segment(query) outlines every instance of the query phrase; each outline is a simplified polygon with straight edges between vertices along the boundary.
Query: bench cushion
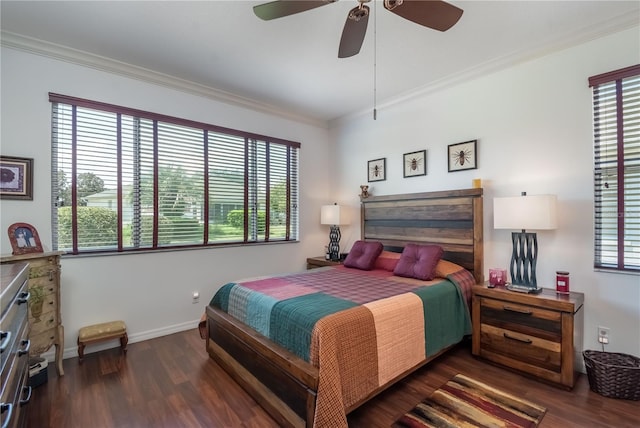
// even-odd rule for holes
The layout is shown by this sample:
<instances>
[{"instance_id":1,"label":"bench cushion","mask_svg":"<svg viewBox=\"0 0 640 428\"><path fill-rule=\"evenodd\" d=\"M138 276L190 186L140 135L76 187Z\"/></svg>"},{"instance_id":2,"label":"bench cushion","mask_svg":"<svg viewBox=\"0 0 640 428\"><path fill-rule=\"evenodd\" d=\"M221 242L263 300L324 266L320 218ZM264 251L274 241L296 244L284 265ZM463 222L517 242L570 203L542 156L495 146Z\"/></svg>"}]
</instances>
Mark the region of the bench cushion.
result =
<instances>
[{"instance_id":1,"label":"bench cushion","mask_svg":"<svg viewBox=\"0 0 640 428\"><path fill-rule=\"evenodd\" d=\"M97 340L121 336L126 333L126 324L122 321L114 321L83 327L79 330L78 340L81 342Z\"/></svg>"}]
</instances>

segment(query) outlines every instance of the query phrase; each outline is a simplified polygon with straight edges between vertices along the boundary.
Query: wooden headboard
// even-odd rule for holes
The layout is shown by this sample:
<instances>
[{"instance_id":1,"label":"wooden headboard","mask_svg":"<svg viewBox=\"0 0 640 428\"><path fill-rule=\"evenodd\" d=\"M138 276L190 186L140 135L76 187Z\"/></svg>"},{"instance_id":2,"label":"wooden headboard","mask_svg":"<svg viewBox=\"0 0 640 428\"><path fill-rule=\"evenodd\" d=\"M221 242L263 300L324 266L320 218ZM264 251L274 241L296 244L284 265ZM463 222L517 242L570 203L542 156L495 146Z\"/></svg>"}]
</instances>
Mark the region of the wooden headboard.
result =
<instances>
[{"instance_id":1,"label":"wooden headboard","mask_svg":"<svg viewBox=\"0 0 640 428\"><path fill-rule=\"evenodd\" d=\"M362 239L381 241L387 250L400 251L407 243L430 244L440 245L444 251L443 258L460 265L472 272L478 284L483 282L483 189L469 189L380 196L370 196L361 200L361 223Z\"/></svg>"}]
</instances>

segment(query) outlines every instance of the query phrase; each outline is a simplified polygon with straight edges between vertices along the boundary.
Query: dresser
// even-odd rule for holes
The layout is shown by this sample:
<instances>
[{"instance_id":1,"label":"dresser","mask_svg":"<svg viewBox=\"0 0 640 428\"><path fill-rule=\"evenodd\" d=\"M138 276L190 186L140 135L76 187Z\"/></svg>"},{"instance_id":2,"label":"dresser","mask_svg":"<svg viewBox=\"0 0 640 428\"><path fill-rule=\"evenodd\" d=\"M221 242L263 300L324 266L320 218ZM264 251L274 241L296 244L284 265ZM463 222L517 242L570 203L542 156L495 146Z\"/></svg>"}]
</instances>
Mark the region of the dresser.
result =
<instances>
[{"instance_id":1,"label":"dresser","mask_svg":"<svg viewBox=\"0 0 640 428\"><path fill-rule=\"evenodd\" d=\"M28 385L29 355L30 343L29 339L28 306L29 294L27 290L29 264L21 262L2 267L0 286L0 373L0 416L1 426L11 428L22 426L24 419L24 406L30 401L31 389Z\"/></svg>"},{"instance_id":2,"label":"dresser","mask_svg":"<svg viewBox=\"0 0 640 428\"><path fill-rule=\"evenodd\" d=\"M472 350L473 354L567 389L573 388L582 353L584 301L583 293L558 294L554 289L543 288L541 294L526 294L508 290L504 287L489 288L480 284L473 287L472 310L473 327Z\"/></svg>"},{"instance_id":3,"label":"dresser","mask_svg":"<svg viewBox=\"0 0 640 428\"><path fill-rule=\"evenodd\" d=\"M49 350L52 346L56 346L55 357L56 367L60 376L64 375L62 360L64 345L64 330L61 319L60 306L60 257L63 252L46 252L42 253L33 253L21 255L3 256L0 260L4 270L6 264L12 264L18 262L29 262L29 275L28 286L30 294L29 311L29 320L31 327L30 339L31 343L30 355L37 356Z\"/></svg>"}]
</instances>

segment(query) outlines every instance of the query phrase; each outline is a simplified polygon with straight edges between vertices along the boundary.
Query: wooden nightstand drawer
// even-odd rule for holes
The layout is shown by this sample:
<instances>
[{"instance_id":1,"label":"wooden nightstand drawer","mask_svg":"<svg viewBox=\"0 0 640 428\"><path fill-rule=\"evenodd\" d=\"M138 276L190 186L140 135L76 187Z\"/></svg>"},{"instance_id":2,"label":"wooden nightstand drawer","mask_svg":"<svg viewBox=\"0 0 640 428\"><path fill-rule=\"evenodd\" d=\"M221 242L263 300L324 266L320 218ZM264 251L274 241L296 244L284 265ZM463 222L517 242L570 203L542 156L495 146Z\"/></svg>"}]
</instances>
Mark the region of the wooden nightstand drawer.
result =
<instances>
[{"instance_id":1,"label":"wooden nightstand drawer","mask_svg":"<svg viewBox=\"0 0 640 428\"><path fill-rule=\"evenodd\" d=\"M561 340L553 341L530 335L520 333L516 331L492 326L493 325L482 324L480 329L481 339L481 346L483 350L528 364L532 364L545 369L559 372L561 368Z\"/></svg>"},{"instance_id":2,"label":"wooden nightstand drawer","mask_svg":"<svg viewBox=\"0 0 640 428\"><path fill-rule=\"evenodd\" d=\"M499 327L524 334L547 339L553 341L560 342L562 337L561 312L548 310L536 307L487 298L480 298L481 312L481 321L484 326L485 324Z\"/></svg>"}]
</instances>

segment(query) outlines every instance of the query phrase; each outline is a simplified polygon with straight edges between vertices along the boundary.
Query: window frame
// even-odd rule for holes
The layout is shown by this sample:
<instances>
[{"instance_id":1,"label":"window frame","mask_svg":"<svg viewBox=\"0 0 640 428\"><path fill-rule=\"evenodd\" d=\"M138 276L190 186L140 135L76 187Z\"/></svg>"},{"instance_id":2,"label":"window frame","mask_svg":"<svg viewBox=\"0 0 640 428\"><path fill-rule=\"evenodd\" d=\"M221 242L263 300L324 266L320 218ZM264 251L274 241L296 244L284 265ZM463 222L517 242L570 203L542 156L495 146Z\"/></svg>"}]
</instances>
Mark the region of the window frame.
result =
<instances>
[{"instance_id":1,"label":"window frame","mask_svg":"<svg viewBox=\"0 0 640 428\"><path fill-rule=\"evenodd\" d=\"M178 250L199 248L293 242L299 242L299 167L301 143L283 139L137 109L49 92L49 98L52 108L52 238L53 248L58 249L58 180L59 170L57 149L59 145L55 138L59 134L54 128L56 121L55 113L58 104L70 105L72 112L71 146L75 146L76 134L76 112L79 107L117 115L117 127L114 131L117 135L117 153L112 159L117 165L117 192L117 243L107 248L78 248L78 218L77 159L71 160L71 222L72 248L66 253L71 255L114 254ZM157 147L159 143L157 132L158 124L191 128L202 133L203 170L202 209L203 222L202 241L183 244L159 244L158 239L158 218L163 214L158 205L159 196ZM123 204L120 144L121 138L120 124L123 116L153 122L153 142L155 154L153 161L153 236L151 245L141 246L128 246L123 243L123 222L122 208ZM211 137L226 136L244 140L244 195L242 195L244 215L244 236L240 239L219 241L210 239L209 227L211 220L209 214L210 204L215 203L210 197L213 187L210 183L209 160ZM269 179L274 169L285 175L285 224L284 235L270 236L270 186ZM258 206L256 197L250 193L258 193L259 183L248 176L251 169L249 157L258 158L257 147L265 152L261 160L253 160L264 173L267 187L261 190L264 206ZM270 163L270 150L285 151L284 161L281 154L276 167ZM263 233L257 229L259 210L265 210L265 227ZM136 173L141 174L141 169L138 165Z\"/></svg>"},{"instance_id":2,"label":"window frame","mask_svg":"<svg viewBox=\"0 0 640 428\"><path fill-rule=\"evenodd\" d=\"M640 261L637 265L633 262L640 259L633 257L626 262L627 253L640 252L640 221L629 221L637 216L640 204L640 147L640 64L590 77L588 82L593 92L592 98L594 158L594 264L595 270L640 274ZM615 251L610 251L612 246L602 243L607 234L602 230L615 223L616 230ZM606 222L606 199L613 197L617 221ZM615 104L615 108L607 107L607 95L612 98L610 94L600 94L600 88L611 91L610 85L615 85L615 100L610 104ZM636 87L625 92L622 81L633 77ZM615 175L615 191L607 191L609 183L602 178ZM606 126L615 127L615 139L607 135ZM633 94L638 98L625 105L625 95ZM613 162L608 149L615 144L615 160ZM605 249L616 255L605 256ZM632 129L625 135L625 125ZM608 113L616 118L606 117ZM607 175L611 170L616 173ZM627 231L632 238L627 238ZM615 258L615 263L608 261Z\"/></svg>"}]
</instances>

